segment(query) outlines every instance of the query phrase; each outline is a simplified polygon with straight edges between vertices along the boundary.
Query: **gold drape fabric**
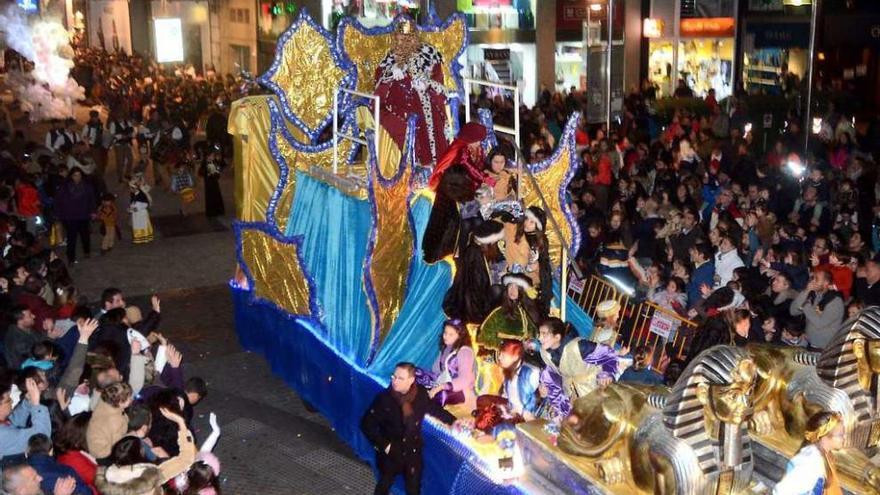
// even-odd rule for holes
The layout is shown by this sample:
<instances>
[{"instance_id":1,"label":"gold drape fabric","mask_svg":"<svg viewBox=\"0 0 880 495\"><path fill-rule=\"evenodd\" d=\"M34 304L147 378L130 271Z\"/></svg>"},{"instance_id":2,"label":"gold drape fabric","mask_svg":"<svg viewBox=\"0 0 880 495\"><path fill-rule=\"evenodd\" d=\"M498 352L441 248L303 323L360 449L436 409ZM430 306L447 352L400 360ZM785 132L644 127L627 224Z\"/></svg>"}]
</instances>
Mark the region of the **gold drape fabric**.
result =
<instances>
[{"instance_id":1,"label":"gold drape fabric","mask_svg":"<svg viewBox=\"0 0 880 495\"><path fill-rule=\"evenodd\" d=\"M245 221L270 221L266 217L266 211L272 195L280 181L280 167L270 152L269 142L272 131L269 103L272 99L280 109L280 103L275 96L255 96L243 98L232 103L227 131L233 135L235 147L235 186L236 212L239 219ZM295 191L295 170L307 170L312 166L331 171L333 163L333 148L313 153L295 151L282 130L278 129L275 137L278 150L290 169L287 182L279 198L274 221L281 232L285 231ZM352 149L352 142L345 140L340 142L338 154L341 168ZM306 136L281 118L279 122L284 122L291 136L302 144Z\"/></svg>"},{"instance_id":2,"label":"gold drape fabric","mask_svg":"<svg viewBox=\"0 0 880 495\"><path fill-rule=\"evenodd\" d=\"M296 244L284 243L259 230L253 229L243 229L241 233L242 257L252 276L256 296L272 302L291 314L300 315L311 315L310 304L311 292L299 260Z\"/></svg>"},{"instance_id":3,"label":"gold drape fabric","mask_svg":"<svg viewBox=\"0 0 880 495\"><path fill-rule=\"evenodd\" d=\"M375 197L375 245L369 270L379 311L371 316L378 324L380 345L384 340L397 317L404 301L414 239L414 234L410 226L408 216L408 199L412 170L409 163L401 162L402 153L388 133L383 129L380 133L381 162L377 164L379 171L374 170L370 177ZM385 186L379 181L378 174L389 181L402 166L403 171L395 183Z\"/></svg>"},{"instance_id":4,"label":"gold drape fabric","mask_svg":"<svg viewBox=\"0 0 880 495\"><path fill-rule=\"evenodd\" d=\"M270 121L267 96L253 96L240 99L232 103L227 130L233 137L236 151L235 176L235 196L237 217L243 221L266 221L266 211L271 195L279 181L279 168L269 151L268 140L270 128Z\"/></svg>"}]
</instances>

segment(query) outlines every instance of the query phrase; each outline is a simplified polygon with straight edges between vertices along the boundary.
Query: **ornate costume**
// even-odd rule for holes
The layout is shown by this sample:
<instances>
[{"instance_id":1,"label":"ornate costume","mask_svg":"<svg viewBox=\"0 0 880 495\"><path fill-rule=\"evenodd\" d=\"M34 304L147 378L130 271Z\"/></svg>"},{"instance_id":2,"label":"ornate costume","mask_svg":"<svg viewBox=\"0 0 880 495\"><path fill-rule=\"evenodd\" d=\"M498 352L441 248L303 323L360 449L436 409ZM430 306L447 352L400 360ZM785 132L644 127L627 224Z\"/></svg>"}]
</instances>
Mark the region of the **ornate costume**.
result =
<instances>
[{"instance_id":1,"label":"ornate costume","mask_svg":"<svg viewBox=\"0 0 880 495\"><path fill-rule=\"evenodd\" d=\"M454 349L450 346L446 346L434 362L430 372L418 372L418 383L430 389L439 386L445 387L438 394L434 396L434 400L443 406L465 403L471 411L476 407L476 397L474 389L475 377L475 357L473 349L467 346Z\"/></svg>"},{"instance_id":2,"label":"ornate costume","mask_svg":"<svg viewBox=\"0 0 880 495\"><path fill-rule=\"evenodd\" d=\"M446 149L448 144L445 136L446 116L446 96L442 68L443 62L441 53L435 48L423 43L414 54L406 60L402 60L399 54L392 50L380 63L375 75L376 81L375 93L381 100L381 124L388 131L399 147L403 147L409 115L416 115L420 117L415 136L415 152L417 161L424 166L433 166Z\"/></svg>"},{"instance_id":3,"label":"ornate costume","mask_svg":"<svg viewBox=\"0 0 880 495\"><path fill-rule=\"evenodd\" d=\"M561 419L568 415L571 409L571 399L586 395L598 387L598 379L603 377L616 378L619 370L619 358L612 348L580 338L573 338L562 343L558 348L550 350L542 348L540 352L545 365L541 375L541 383L548 389L546 416L551 419Z\"/></svg>"},{"instance_id":4,"label":"ornate costume","mask_svg":"<svg viewBox=\"0 0 880 495\"><path fill-rule=\"evenodd\" d=\"M486 253L493 250L493 245L502 238L502 225L497 222L489 221L479 226L472 234L470 243L456 262L455 276L452 285L444 297L443 308L447 316L474 324L481 324L496 304L498 290L492 287L500 280L500 272L503 267L503 261L488 259Z\"/></svg>"},{"instance_id":5,"label":"ornate costume","mask_svg":"<svg viewBox=\"0 0 880 495\"><path fill-rule=\"evenodd\" d=\"M533 415L537 413L540 403L537 394L537 390L540 383L540 371L535 367L529 364L521 363L515 372L511 374L510 378L505 379L502 388L503 397L507 399L510 405L510 411L514 414L522 415L527 412Z\"/></svg>"},{"instance_id":6,"label":"ornate costume","mask_svg":"<svg viewBox=\"0 0 880 495\"><path fill-rule=\"evenodd\" d=\"M153 230L149 214L150 198L148 194L143 188L145 186L139 186L131 192L129 210L131 213L131 219L133 243L147 243L153 241Z\"/></svg>"},{"instance_id":7,"label":"ornate costume","mask_svg":"<svg viewBox=\"0 0 880 495\"><path fill-rule=\"evenodd\" d=\"M534 337L537 332L537 327L541 320L534 299L534 290L528 282L528 278L521 274L504 275L502 282L505 287L513 283L520 288L518 300L505 303L493 310L481 325L477 336L477 340L482 348L491 349L497 349L502 339L522 340ZM509 307L504 306L511 303Z\"/></svg>"},{"instance_id":8,"label":"ornate costume","mask_svg":"<svg viewBox=\"0 0 880 495\"><path fill-rule=\"evenodd\" d=\"M463 248L468 240L461 237L462 221L461 206L474 200L474 194L481 183L482 152L475 155L470 152L469 145L482 141L486 135L486 128L473 122L463 126L458 136L440 160L430 179L429 184L436 192L432 209L425 232L423 243L424 258L426 262L433 263L456 252L456 248Z\"/></svg>"}]
</instances>

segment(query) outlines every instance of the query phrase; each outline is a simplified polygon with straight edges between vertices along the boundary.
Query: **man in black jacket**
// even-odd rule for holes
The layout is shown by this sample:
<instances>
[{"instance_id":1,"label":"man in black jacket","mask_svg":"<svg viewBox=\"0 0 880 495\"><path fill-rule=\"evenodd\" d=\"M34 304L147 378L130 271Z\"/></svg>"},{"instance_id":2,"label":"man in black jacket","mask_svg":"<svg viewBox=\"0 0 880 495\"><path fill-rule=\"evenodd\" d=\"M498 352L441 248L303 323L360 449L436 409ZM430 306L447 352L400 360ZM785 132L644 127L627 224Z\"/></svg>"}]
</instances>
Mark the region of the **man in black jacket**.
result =
<instances>
[{"instance_id":1,"label":"man in black jacket","mask_svg":"<svg viewBox=\"0 0 880 495\"><path fill-rule=\"evenodd\" d=\"M377 466L380 474L374 493L376 495L388 494L396 476L401 473L404 477L407 495L416 495L420 493L422 465L422 440L421 427L425 415L429 414L448 424L452 424L456 418L430 399L426 390L415 383L415 365L404 362L396 365L389 388L378 394L362 418L361 429L377 452Z\"/></svg>"}]
</instances>

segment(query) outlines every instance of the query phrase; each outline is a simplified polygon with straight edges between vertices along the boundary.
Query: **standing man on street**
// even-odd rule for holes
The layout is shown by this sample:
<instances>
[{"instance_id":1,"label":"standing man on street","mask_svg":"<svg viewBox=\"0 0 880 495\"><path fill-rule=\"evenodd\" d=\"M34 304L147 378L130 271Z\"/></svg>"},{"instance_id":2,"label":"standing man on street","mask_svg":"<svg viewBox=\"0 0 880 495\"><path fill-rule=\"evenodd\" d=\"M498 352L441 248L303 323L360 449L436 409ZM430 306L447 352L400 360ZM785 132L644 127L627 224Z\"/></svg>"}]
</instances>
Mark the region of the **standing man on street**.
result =
<instances>
[{"instance_id":1,"label":"standing man on street","mask_svg":"<svg viewBox=\"0 0 880 495\"><path fill-rule=\"evenodd\" d=\"M131 173L133 162L133 156L132 143L135 131L135 127L131 120L126 115L122 116L118 115L109 123L108 128L113 138L113 143L114 153L118 183L122 184Z\"/></svg>"},{"instance_id":2,"label":"standing man on street","mask_svg":"<svg viewBox=\"0 0 880 495\"><path fill-rule=\"evenodd\" d=\"M415 383L415 366L411 363L404 362L397 364L391 378L391 386L378 394L362 418L361 429L376 450L379 478L373 495L384 495L388 493L397 475L404 475L406 495L418 495L420 490L422 467L422 439L421 430L424 417L429 414L450 425L455 421L455 417L431 400L426 390Z\"/></svg>"},{"instance_id":3,"label":"standing man on street","mask_svg":"<svg viewBox=\"0 0 880 495\"><path fill-rule=\"evenodd\" d=\"M97 173L100 178L103 178L107 163L107 151L105 145L105 135L99 112L92 109L89 113L89 119L83 127L81 134L82 140L88 145L92 157L97 167Z\"/></svg>"}]
</instances>

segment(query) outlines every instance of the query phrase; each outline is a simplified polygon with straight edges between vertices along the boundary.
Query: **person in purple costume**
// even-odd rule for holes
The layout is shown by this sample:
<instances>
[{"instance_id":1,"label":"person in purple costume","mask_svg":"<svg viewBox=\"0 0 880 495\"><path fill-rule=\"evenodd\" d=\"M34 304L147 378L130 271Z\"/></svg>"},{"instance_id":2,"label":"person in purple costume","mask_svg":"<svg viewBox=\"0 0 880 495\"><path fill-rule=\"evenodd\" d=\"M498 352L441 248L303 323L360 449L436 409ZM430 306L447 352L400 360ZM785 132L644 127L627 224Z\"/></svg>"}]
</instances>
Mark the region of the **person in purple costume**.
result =
<instances>
[{"instance_id":1,"label":"person in purple costume","mask_svg":"<svg viewBox=\"0 0 880 495\"><path fill-rule=\"evenodd\" d=\"M417 369L417 383L428 389L430 397L441 406L460 404L464 403L471 412L476 407L475 382L476 377L475 364L475 355L472 347L470 335L463 321L454 319L444 321L443 331L439 339L439 345L440 353L434 362L430 371Z\"/></svg>"},{"instance_id":2,"label":"person in purple costume","mask_svg":"<svg viewBox=\"0 0 880 495\"><path fill-rule=\"evenodd\" d=\"M566 324L558 318L550 317L539 326L538 337L540 344L540 353L545 366L541 372L539 392L545 399L541 416L552 421L560 421L570 414L572 399L586 395L599 387L604 387L613 382L619 374L620 360L618 353L608 346L577 337L574 332L569 332Z\"/></svg>"}]
</instances>

